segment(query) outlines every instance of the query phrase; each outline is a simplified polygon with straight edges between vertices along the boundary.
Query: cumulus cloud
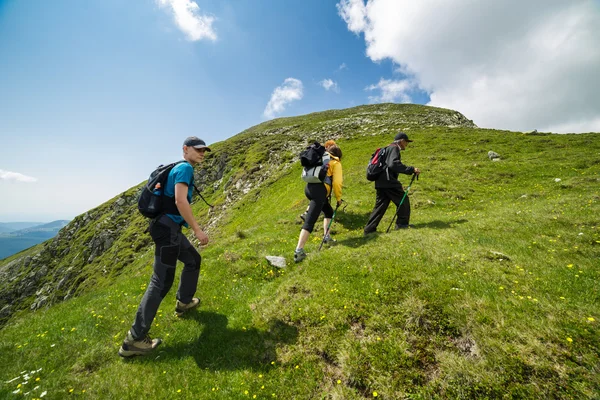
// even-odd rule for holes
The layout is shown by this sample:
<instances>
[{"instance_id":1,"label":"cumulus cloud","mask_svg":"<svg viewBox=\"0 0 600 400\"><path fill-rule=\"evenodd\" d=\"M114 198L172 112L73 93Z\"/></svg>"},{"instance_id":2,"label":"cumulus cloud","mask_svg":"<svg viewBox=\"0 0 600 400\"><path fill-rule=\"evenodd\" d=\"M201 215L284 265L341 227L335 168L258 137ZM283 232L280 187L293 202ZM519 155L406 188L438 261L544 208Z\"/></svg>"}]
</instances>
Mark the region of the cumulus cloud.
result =
<instances>
[{"instance_id":1,"label":"cumulus cloud","mask_svg":"<svg viewBox=\"0 0 600 400\"><path fill-rule=\"evenodd\" d=\"M206 38L213 41L217 39L217 35L213 29L212 25L215 19L214 17L200 14L200 8L193 0L156 0L159 6L171 9L174 18L177 25L185 34L189 40L196 41Z\"/></svg>"},{"instance_id":2,"label":"cumulus cloud","mask_svg":"<svg viewBox=\"0 0 600 400\"><path fill-rule=\"evenodd\" d=\"M369 100L372 102L390 102L411 103L411 98L409 92L415 88L416 86L415 82L407 79L401 80L387 80L382 78L377 85L370 85L365 89L370 91L375 90L380 90L381 92L380 96L369 96Z\"/></svg>"},{"instance_id":3,"label":"cumulus cloud","mask_svg":"<svg viewBox=\"0 0 600 400\"><path fill-rule=\"evenodd\" d=\"M275 88L267 105L264 111L264 116L267 118L274 118L278 114L284 111L287 105L293 101L302 99L303 95L303 85L300 80L293 78L286 78L282 85Z\"/></svg>"},{"instance_id":4,"label":"cumulus cloud","mask_svg":"<svg viewBox=\"0 0 600 400\"><path fill-rule=\"evenodd\" d=\"M600 8L594 1L576 0L567 2L560 0L544 0L487 2L483 5L467 0L444 1L440 0L367 0L341 0L337 5L339 14L353 33L364 34L367 56L376 62L386 59L392 60L414 84L414 88L429 93L431 105L459 110L480 126L524 131L533 129L563 132L575 129L579 131L597 131L600 117L600 45Z\"/></svg>"},{"instance_id":5,"label":"cumulus cloud","mask_svg":"<svg viewBox=\"0 0 600 400\"><path fill-rule=\"evenodd\" d=\"M367 12L365 4L362 0L343 0L337 4L337 8L340 15L348 25L348 29L357 34L367 29L368 25L367 18Z\"/></svg>"},{"instance_id":6,"label":"cumulus cloud","mask_svg":"<svg viewBox=\"0 0 600 400\"><path fill-rule=\"evenodd\" d=\"M325 79L319 82L319 83L325 90L330 91L330 90L333 91L337 93L339 92L339 89L337 83L331 79Z\"/></svg>"},{"instance_id":7,"label":"cumulus cloud","mask_svg":"<svg viewBox=\"0 0 600 400\"><path fill-rule=\"evenodd\" d=\"M38 179L19 173L15 172L7 171L0 169L0 181L8 181L19 182L30 183L38 181L36 180Z\"/></svg>"}]
</instances>

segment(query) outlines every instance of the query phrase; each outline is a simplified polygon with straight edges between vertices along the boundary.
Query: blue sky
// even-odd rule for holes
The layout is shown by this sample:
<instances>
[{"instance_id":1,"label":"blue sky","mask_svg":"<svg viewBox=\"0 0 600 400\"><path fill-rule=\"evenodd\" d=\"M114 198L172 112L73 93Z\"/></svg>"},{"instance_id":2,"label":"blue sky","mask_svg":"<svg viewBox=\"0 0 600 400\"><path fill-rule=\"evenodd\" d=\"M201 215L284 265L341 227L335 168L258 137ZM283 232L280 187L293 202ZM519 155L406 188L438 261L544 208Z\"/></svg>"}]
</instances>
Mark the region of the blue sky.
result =
<instances>
[{"instance_id":1,"label":"blue sky","mask_svg":"<svg viewBox=\"0 0 600 400\"><path fill-rule=\"evenodd\" d=\"M525 6L510 0L505 9L473 9L468 0L459 0L450 9L432 0L420 2L397 0L291 0L287 1L203 0L57 0L50 2L0 0L0 222L73 218L146 179L155 166L180 158L182 139L194 134L213 144L270 118L385 101L429 104L457 109L480 126L519 130L546 128L556 132L600 131L600 86L592 82L600 69L598 1L533 1ZM550 69L548 60L563 54L565 59ZM504 43L498 44L498 31L503 32ZM499 23L485 25L486 18ZM543 3L545 12L537 11Z\"/></svg>"}]
</instances>

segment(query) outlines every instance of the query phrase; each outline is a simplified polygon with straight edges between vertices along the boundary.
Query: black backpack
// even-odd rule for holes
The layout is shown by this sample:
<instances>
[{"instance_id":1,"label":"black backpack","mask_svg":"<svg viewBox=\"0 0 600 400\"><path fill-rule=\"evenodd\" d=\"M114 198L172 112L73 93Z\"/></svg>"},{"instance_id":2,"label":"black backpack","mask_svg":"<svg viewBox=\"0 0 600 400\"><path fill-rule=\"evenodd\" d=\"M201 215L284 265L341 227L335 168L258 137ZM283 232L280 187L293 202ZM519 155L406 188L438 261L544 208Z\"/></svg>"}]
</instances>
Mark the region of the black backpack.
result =
<instances>
[{"instance_id":1,"label":"black backpack","mask_svg":"<svg viewBox=\"0 0 600 400\"><path fill-rule=\"evenodd\" d=\"M367 167L366 172L366 176L367 180L372 181L376 181L381 174L388 169L387 163L388 147L378 148L373 154Z\"/></svg>"},{"instance_id":2,"label":"black backpack","mask_svg":"<svg viewBox=\"0 0 600 400\"><path fill-rule=\"evenodd\" d=\"M309 146L304 150L299 155L302 167L313 167L322 165L322 158L325 152L325 148L318 143L319 142L315 142Z\"/></svg>"},{"instance_id":3,"label":"black backpack","mask_svg":"<svg viewBox=\"0 0 600 400\"><path fill-rule=\"evenodd\" d=\"M301 176L304 181L308 183L316 183L323 182L327 174L330 158L329 153L326 153L325 148L317 142L314 142L299 154L300 161L303 168L302 174Z\"/></svg>"},{"instance_id":4,"label":"black backpack","mask_svg":"<svg viewBox=\"0 0 600 400\"><path fill-rule=\"evenodd\" d=\"M167 214L180 215L179 211L175 203L174 197L172 198L164 195L164 191L170 171L177 165L185 161L180 161L165 165L160 165L152 172L146 184L143 188L138 199L138 209L140 213L146 217L154 219L162 214ZM213 206L206 202L206 201L192 181L193 187L205 203L212 208Z\"/></svg>"}]
</instances>

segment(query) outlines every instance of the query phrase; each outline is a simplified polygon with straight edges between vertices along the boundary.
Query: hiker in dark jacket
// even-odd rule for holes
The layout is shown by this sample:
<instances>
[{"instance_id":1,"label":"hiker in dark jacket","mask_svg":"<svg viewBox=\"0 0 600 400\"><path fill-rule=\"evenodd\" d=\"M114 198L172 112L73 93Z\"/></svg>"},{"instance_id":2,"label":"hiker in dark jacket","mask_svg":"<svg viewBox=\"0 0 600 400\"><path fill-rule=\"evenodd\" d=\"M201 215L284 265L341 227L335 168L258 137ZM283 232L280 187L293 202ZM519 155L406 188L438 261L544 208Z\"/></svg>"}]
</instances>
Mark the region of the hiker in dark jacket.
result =
<instances>
[{"instance_id":1,"label":"hiker in dark jacket","mask_svg":"<svg viewBox=\"0 0 600 400\"><path fill-rule=\"evenodd\" d=\"M414 174L419 175L420 170L412 166L406 166L401 161L400 151L405 149L412 140L409 139L406 133L400 132L394 137L394 142L389 145L386 160L388 168L381 174L375 182L376 196L376 200L374 208L364 229L365 235L375 232L391 201L398 207L398 206L404 195L404 191L402 185L398 179L399 174L403 174L410 175ZM397 209L398 217L396 221L396 229L403 229L409 227L410 211L410 203L407 195L401 206Z\"/></svg>"}]
</instances>

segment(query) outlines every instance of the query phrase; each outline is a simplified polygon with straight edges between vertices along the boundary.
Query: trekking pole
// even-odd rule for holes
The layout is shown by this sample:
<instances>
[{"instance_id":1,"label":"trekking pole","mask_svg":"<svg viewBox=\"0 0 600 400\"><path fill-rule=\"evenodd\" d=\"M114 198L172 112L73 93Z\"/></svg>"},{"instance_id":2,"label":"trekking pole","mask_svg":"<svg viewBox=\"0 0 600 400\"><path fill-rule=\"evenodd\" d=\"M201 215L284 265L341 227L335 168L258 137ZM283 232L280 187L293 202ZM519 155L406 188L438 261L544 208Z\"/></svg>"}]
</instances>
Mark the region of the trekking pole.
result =
<instances>
[{"instance_id":1,"label":"trekking pole","mask_svg":"<svg viewBox=\"0 0 600 400\"><path fill-rule=\"evenodd\" d=\"M388 227L386 233L390 233L389 232L393 223L397 217L400 210L400 208L409 191L412 184L415 179L416 176L418 180L418 176L417 174L413 174L412 178L398 206L393 218Z\"/></svg>"},{"instance_id":2,"label":"trekking pole","mask_svg":"<svg viewBox=\"0 0 600 400\"><path fill-rule=\"evenodd\" d=\"M336 215L337 211L340 206L341 205L336 205L336 207L333 214L329 224L328 225L326 232L322 241L319 247L318 251L320 251L325 241L325 239L329 233L330 231L331 226ZM344 210L346 206L345 204L344 207L342 210ZM342 202L344 202L343 199Z\"/></svg>"}]
</instances>

